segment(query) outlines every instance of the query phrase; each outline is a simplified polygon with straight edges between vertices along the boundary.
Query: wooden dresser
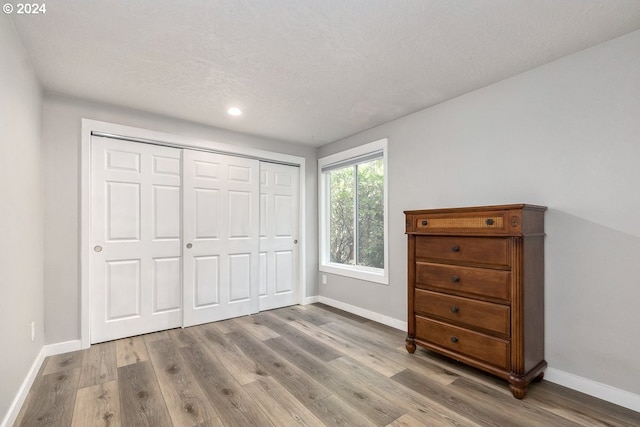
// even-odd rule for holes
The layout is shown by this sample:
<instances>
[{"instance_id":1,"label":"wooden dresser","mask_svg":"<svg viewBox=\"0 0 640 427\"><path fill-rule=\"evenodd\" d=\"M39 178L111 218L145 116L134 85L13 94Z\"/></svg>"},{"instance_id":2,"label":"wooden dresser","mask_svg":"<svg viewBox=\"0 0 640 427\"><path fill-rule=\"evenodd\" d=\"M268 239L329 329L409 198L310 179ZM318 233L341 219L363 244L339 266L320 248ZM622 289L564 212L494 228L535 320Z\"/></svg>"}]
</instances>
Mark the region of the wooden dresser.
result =
<instances>
[{"instance_id":1,"label":"wooden dresser","mask_svg":"<svg viewBox=\"0 0 640 427\"><path fill-rule=\"evenodd\" d=\"M544 214L546 207L521 204L513 205L406 211L406 232L408 236L408 335L405 348L414 354L416 344L488 372L509 381L511 391L516 398L523 399L530 382L541 380L547 363L544 359Z\"/></svg>"}]
</instances>

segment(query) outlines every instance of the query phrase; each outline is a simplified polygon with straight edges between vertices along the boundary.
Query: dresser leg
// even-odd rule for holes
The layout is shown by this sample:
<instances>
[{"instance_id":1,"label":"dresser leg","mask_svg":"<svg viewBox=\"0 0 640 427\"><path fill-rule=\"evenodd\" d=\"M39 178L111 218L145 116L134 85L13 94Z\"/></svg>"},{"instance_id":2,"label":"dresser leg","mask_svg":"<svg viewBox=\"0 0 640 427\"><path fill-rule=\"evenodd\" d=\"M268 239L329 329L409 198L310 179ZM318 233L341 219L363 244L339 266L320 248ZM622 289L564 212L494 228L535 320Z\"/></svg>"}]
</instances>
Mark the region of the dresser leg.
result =
<instances>
[{"instance_id":1,"label":"dresser leg","mask_svg":"<svg viewBox=\"0 0 640 427\"><path fill-rule=\"evenodd\" d=\"M413 354L414 353L416 349L416 345L414 339L415 338L411 336L407 336L405 346L407 350L410 354Z\"/></svg>"},{"instance_id":2,"label":"dresser leg","mask_svg":"<svg viewBox=\"0 0 640 427\"><path fill-rule=\"evenodd\" d=\"M527 392L528 385L532 382L538 382L542 380L544 376L544 370L548 364L543 360L533 369L525 375L517 375L513 373L509 376L508 380L510 384L510 389L514 397L518 399L523 399Z\"/></svg>"},{"instance_id":3,"label":"dresser leg","mask_svg":"<svg viewBox=\"0 0 640 427\"><path fill-rule=\"evenodd\" d=\"M528 386L532 379L530 375L525 376L517 375L512 373L508 380L510 384L510 389L514 397L518 399L522 399L526 396Z\"/></svg>"},{"instance_id":4,"label":"dresser leg","mask_svg":"<svg viewBox=\"0 0 640 427\"><path fill-rule=\"evenodd\" d=\"M514 397L518 399L523 399L525 396L527 392L527 386L521 387L523 386L517 386L513 384L510 384L510 389Z\"/></svg>"}]
</instances>

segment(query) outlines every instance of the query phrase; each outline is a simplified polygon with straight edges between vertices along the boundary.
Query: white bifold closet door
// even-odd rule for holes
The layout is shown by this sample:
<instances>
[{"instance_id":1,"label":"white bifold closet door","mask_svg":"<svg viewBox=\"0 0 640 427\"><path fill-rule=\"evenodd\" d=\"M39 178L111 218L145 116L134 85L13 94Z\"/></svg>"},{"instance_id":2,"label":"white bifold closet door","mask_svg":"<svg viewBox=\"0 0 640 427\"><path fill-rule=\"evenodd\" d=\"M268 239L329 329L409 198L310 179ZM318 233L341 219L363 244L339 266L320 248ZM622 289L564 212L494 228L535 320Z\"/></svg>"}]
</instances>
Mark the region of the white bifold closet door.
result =
<instances>
[{"instance_id":1,"label":"white bifold closet door","mask_svg":"<svg viewBox=\"0 0 640 427\"><path fill-rule=\"evenodd\" d=\"M183 251L184 275L184 291L183 326L189 326L258 312L259 192L259 160L242 158L199 151L185 150L183 155L184 167L184 247Z\"/></svg>"},{"instance_id":2,"label":"white bifold closet door","mask_svg":"<svg viewBox=\"0 0 640 427\"><path fill-rule=\"evenodd\" d=\"M182 321L181 216L181 150L172 148L133 143L95 136L92 139L92 215L91 281L91 341L95 343L180 326Z\"/></svg>"}]
</instances>

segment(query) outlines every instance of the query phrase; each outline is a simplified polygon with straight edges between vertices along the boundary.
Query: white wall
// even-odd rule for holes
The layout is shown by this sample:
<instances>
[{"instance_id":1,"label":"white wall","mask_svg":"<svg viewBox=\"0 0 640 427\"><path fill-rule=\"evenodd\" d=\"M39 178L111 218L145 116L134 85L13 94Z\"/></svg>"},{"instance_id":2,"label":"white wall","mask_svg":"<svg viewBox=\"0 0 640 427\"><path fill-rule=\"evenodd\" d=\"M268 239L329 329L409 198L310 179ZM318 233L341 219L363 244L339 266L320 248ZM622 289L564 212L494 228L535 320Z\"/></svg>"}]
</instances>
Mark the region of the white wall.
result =
<instances>
[{"instance_id":1,"label":"white wall","mask_svg":"<svg viewBox=\"0 0 640 427\"><path fill-rule=\"evenodd\" d=\"M320 285L319 295L406 321L406 245L403 210L429 208L516 203L529 203L549 206L546 218L546 358L550 367L639 395L640 377L637 360L640 353L640 309L640 277L634 268L640 260L640 91L640 31L578 53L501 82L321 148L320 157L385 137L389 138L390 262L390 287L330 275L327 285Z\"/></svg>"},{"instance_id":2,"label":"white wall","mask_svg":"<svg viewBox=\"0 0 640 427\"><path fill-rule=\"evenodd\" d=\"M317 221L316 150L313 148L241 134L137 111L124 109L86 101L48 95L44 99L43 126L45 192L45 244L44 248L45 302L44 308L46 329L46 344L53 344L80 339L79 225L80 133L82 118L97 120L222 143L306 157L307 183L307 228L306 232L307 270L307 295L317 295Z\"/></svg>"},{"instance_id":3,"label":"white wall","mask_svg":"<svg viewBox=\"0 0 640 427\"><path fill-rule=\"evenodd\" d=\"M0 14L0 193L0 340L2 347L0 354L0 425L6 415L25 378L43 346L43 192L42 179L41 120L42 98L39 84L12 23L6 15ZM31 341L31 321L36 321L35 341Z\"/></svg>"}]
</instances>

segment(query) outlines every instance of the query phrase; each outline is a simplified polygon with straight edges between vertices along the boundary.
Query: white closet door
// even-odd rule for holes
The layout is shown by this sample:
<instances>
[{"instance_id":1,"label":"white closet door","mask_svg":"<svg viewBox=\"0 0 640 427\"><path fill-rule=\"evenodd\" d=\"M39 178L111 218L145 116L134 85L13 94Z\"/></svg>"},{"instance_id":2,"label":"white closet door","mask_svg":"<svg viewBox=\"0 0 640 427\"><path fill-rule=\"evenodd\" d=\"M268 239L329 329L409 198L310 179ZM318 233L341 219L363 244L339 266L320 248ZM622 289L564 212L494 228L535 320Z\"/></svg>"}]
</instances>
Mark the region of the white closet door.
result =
<instances>
[{"instance_id":1,"label":"white closet door","mask_svg":"<svg viewBox=\"0 0 640 427\"><path fill-rule=\"evenodd\" d=\"M260 310L266 310L298 304L299 276L299 247L298 243L299 227L299 167L260 162L260 273L259 306Z\"/></svg>"},{"instance_id":2,"label":"white closet door","mask_svg":"<svg viewBox=\"0 0 640 427\"><path fill-rule=\"evenodd\" d=\"M181 150L135 143L100 137L92 137L92 193L91 216L92 220L91 283L91 342L94 343L181 326Z\"/></svg>"},{"instance_id":3,"label":"white closet door","mask_svg":"<svg viewBox=\"0 0 640 427\"><path fill-rule=\"evenodd\" d=\"M183 220L184 246L183 253L184 271L183 275L184 327L258 312L259 161L198 151L185 150L183 155L184 179Z\"/></svg>"}]
</instances>

